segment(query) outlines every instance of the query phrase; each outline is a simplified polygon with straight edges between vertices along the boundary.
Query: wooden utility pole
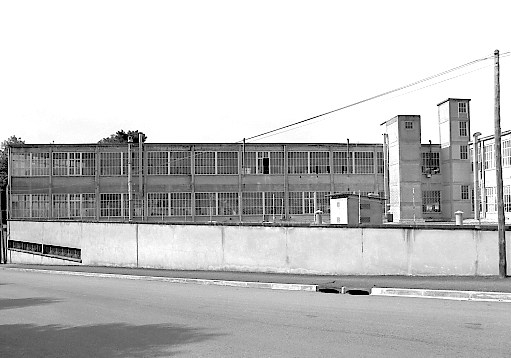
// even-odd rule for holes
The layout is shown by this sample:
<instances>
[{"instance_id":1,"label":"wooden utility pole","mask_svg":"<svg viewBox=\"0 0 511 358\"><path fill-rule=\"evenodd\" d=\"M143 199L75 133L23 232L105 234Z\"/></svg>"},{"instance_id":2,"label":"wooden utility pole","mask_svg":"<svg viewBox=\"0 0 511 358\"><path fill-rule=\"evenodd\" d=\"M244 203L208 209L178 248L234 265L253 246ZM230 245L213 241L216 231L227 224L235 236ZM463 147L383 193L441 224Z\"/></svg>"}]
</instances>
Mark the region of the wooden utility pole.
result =
<instances>
[{"instance_id":1,"label":"wooden utility pole","mask_svg":"<svg viewBox=\"0 0 511 358\"><path fill-rule=\"evenodd\" d=\"M498 227L499 260L499 277L503 278L507 277L506 247L505 230L505 220L503 194L502 158L501 145L500 107L500 79L499 56L499 51L495 50L494 54L495 66L494 74L495 92L494 125L495 154L497 193L497 205Z\"/></svg>"}]
</instances>

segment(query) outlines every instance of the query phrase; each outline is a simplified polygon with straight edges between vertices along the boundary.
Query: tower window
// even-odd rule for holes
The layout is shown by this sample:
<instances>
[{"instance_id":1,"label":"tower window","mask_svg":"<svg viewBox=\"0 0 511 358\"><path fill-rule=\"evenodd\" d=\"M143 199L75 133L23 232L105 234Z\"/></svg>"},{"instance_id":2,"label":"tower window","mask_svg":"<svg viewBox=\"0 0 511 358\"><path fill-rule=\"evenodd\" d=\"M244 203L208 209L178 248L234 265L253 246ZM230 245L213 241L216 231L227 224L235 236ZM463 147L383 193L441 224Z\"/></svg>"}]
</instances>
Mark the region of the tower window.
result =
<instances>
[{"instance_id":1,"label":"tower window","mask_svg":"<svg viewBox=\"0 0 511 358\"><path fill-rule=\"evenodd\" d=\"M461 199L464 200L469 200L470 198L469 189L470 191L469 185L461 185Z\"/></svg>"},{"instance_id":2,"label":"tower window","mask_svg":"<svg viewBox=\"0 0 511 358\"><path fill-rule=\"evenodd\" d=\"M462 136L468 136L468 122L466 121L460 121L459 124L459 135Z\"/></svg>"},{"instance_id":3,"label":"tower window","mask_svg":"<svg viewBox=\"0 0 511 358\"><path fill-rule=\"evenodd\" d=\"M466 160L467 158L468 160L468 146L466 145L460 145L460 159Z\"/></svg>"},{"instance_id":4,"label":"tower window","mask_svg":"<svg viewBox=\"0 0 511 358\"><path fill-rule=\"evenodd\" d=\"M405 121L405 129L413 129L413 122L409 121Z\"/></svg>"},{"instance_id":5,"label":"tower window","mask_svg":"<svg viewBox=\"0 0 511 358\"><path fill-rule=\"evenodd\" d=\"M458 113L461 114L466 114L467 112L467 103L465 102L459 102L458 105Z\"/></svg>"}]
</instances>

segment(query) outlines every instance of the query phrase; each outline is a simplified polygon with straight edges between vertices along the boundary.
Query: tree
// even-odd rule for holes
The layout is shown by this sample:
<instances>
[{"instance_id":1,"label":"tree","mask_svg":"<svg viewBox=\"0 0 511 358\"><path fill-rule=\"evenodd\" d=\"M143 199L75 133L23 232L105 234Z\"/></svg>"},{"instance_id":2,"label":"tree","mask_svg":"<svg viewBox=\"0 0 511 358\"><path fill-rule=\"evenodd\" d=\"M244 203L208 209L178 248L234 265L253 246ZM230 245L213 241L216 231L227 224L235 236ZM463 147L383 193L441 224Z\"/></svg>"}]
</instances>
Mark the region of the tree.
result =
<instances>
[{"instance_id":1,"label":"tree","mask_svg":"<svg viewBox=\"0 0 511 358\"><path fill-rule=\"evenodd\" d=\"M13 135L2 142L0 146L0 188L4 191L6 187L8 182L8 146L12 145L21 144L26 144L22 139Z\"/></svg>"},{"instance_id":2,"label":"tree","mask_svg":"<svg viewBox=\"0 0 511 358\"><path fill-rule=\"evenodd\" d=\"M139 141L139 134L143 135L142 136L142 140L143 144L146 141L147 137L144 133L137 130L133 131L129 129L126 133L124 130L120 130L116 132L116 133L109 136L98 141L99 144L118 143L126 143L128 142L128 138L130 135L133 139L133 143L138 143Z\"/></svg>"}]
</instances>

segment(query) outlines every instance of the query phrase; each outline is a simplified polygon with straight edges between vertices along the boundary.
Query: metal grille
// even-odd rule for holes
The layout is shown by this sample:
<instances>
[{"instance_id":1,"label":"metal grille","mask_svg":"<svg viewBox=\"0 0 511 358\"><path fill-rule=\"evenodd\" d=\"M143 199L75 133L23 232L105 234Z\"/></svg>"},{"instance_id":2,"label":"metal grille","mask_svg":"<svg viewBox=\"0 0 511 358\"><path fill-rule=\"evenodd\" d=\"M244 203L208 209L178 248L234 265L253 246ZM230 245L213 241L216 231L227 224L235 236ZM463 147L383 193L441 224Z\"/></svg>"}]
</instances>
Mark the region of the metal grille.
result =
<instances>
[{"instance_id":1,"label":"metal grille","mask_svg":"<svg viewBox=\"0 0 511 358\"><path fill-rule=\"evenodd\" d=\"M201 175L214 174L216 173L215 168L215 152L195 152L195 174Z\"/></svg>"},{"instance_id":2,"label":"metal grille","mask_svg":"<svg viewBox=\"0 0 511 358\"><path fill-rule=\"evenodd\" d=\"M288 152L288 173L293 174L307 174L309 165L308 160L308 152Z\"/></svg>"},{"instance_id":3,"label":"metal grille","mask_svg":"<svg viewBox=\"0 0 511 358\"><path fill-rule=\"evenodd\" d=\"M423 191L422 194L422 212L425 213L440 212L441 210L440 201L441 203L441 198L440 191Z\"/></svg>"},{"instance_id":4,"label":"metal grille","mask_svg":"<svg viewBox=\"0 0 511 358\"><path fill-rule=\"evenodd\" d=\"M122 153L118 152L105 152L100 154L100 174L105 176L116 175L121 175Z\"/></svg>"},{"instance_id":5,"label":"metal grille","mask_svg":"<svg viewBox=\"0 0 511 358\"><path fill-rule=\"evenodd\" d=\"M354 152L354 173L359 174L374 174L374 152L366 152Z\"/></svg>"},{"instance_id":6,"label":"metal grille","mask_svg":"<svg viewBox=\"0 0 511 358\"><path fill-rule=\"evenodd\" d=\"M263 192L242 192L242 197L243 215L263 215Z\"/></svg>"},{"instance_id":7,"label":"metal grille","mask_svg":"<svg viewBox=\"0 0 511 358\"><path fill-rule=\"evenodd\" d=\"M217 174L238 174L238 152L217 152Z\"/></svg>"},{"instance_id":8,"label":"metal grille","mask_svg":"<svg viewBox=\"0 0 511 358\"><path fill-rule=\"evenodd\" d=\"M239 206L238 193L226 192L219 192L218 195L218 215L233 216L239 214Z\"/></svg>"},{"instance_id":9,"label":"metal grille","mask_svg":"<svg viewBox=\"0 0 511 358\"><path fill-rule=\"evenodd\" d=\"M147 153L147 157L148 173L150 175L169 175L169 167L168 152L164 151L152 151Z\"/></svg>"},{"instance_id":10,"label":"metal grille","mask_svg":"<svg viewBox=\"0 0 511 358\"><path fill-rule=\"evenodd\" d=\"M349 172L351 165L349 162L348 157L348 152L333 152L333 165L334 173L339 174L344 174L349 173ZM352 158L352 152L349 153L350 158Z\"/></svg>"},{"instance_id":11,"label":"metal grille","mask_svg":"<svg viewBox=\"0 0 511 358\"><path fill-rule=\"evenodd\" d=\"M148 193L148 216L155 216L162 217L168 216L169 200L169 193Z\"/></svg>"},{"instance_id":12,"label":"metal grille","mask_svg":"<svg viewBox=\"0 0 511 358\"><path fill-rule=\"evenodd\" d=\"M330 173L329 154L329 152L310 152L310 173L323 174Z\"/></svg>"},{"instance_id":13,"label":"metal grille","mask_svg":"<svg viewBox=\"0 0 511 358\"><path fill-rule=\"evenodd\" d=\"M101 217L121 217L123 213L122 207L123 207L122 195L119 193L101 193L100 196L100 213Z\"/></svg>"},{"instance_id":14,"label":"metal grille","mask_svg":"<svg viewBox=\"0 0 511 358\"><path fill-rule=\"evenodd\" d=\"M191 175L191 152L177 151L175 152L170 152L169 167L170 173L168 174L175 175Z\"/></svg>"},{"instance_id":15,"label":"metal grille","mask_svg":"<svg viewBox=\"0 0 511 358\"><path fill-rule=\"evenodd\" d=\"M213 216L217 215L216 204L216 193L211 192L207 193L195 193L195 214L199 216Z\"/></svg>"}]
</instances>

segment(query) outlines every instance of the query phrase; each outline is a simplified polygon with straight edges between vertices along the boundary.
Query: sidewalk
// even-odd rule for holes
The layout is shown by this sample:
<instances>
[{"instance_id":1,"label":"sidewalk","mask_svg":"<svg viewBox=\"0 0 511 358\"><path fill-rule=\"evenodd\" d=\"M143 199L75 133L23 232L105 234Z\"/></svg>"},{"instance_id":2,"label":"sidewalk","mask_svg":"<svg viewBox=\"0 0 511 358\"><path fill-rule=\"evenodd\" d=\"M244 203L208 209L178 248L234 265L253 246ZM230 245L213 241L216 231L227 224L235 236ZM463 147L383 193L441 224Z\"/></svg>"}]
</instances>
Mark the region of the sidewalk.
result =
<instances>
[{"instance_id":1,"label":"sidewalk","mask_svg":"<svg viewBox=\"0 0 511 358\"><path fill-rule=\"evenodd\" d=\"M367 294L374 288L390 288L394 289L388 295L432 297L423 291L442 290L442 293L432 293L447 298L460 299L460 291L466 291L484 293L498 292L509 294L504 296L504 300L511 299L511 277L502 279L494 276L484 277L437 276L433 277L417 276L328 276L264 273L233 272L221 271L187 271L132 268L86 266L52 266L7 264L0 265L0 269L58 271L70 274L78 273L108 276L133 276L137 279L144 279L161 278L167 281L187 283L216 284L233 286L271 288L260 284L272 283L278 284L277 289L285 289L283 285L291 285L289 289L299 289L298 285L309 286L316 286L316 291L339 293L343 291L347 293L363 293ZM446 291L457 291L454 293L446 293ZM260 283L252 285L246 283Z\"/></svg>"}]
</instances>

